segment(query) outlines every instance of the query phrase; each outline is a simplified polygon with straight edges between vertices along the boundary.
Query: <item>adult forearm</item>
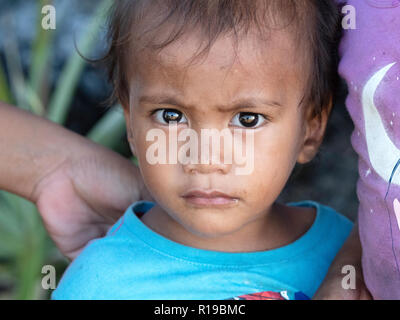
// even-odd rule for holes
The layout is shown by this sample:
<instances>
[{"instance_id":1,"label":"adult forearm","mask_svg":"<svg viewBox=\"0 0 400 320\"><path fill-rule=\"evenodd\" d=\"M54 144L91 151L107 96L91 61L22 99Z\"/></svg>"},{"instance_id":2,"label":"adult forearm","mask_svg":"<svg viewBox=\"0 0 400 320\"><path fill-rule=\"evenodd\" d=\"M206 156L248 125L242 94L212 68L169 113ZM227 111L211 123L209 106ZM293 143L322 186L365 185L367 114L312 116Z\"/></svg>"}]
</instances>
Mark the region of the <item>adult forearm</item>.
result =
<instances>
[{"instance_id":1,"label":"adult forearm","mask_svg":"<svg viewBox=\"0 0 400 320\"><path fill-rule=\"evenodd\" d=\"M33 201L32 196L35 186L41 178L45 176L66 161L72 158L95 152L97 148L102 148L81 136L47 120L15 107L0 102L0 189L8 191L19 195L29 200Z\"/></svg>"},{"instance_id":2,"label":"adult forearm","mask_svg":"<svg viewBox=\"0 0 400 320\"><path fill-rule=\"evenodd\" d=\"M363 275L361 263L362 248L361 247L358 230L358 225L356 224L347 240L333 262L329 270L323 283L316 293L313 299L335 299L358 300L371 299L371 295L365 285ZM347 287L343 286L343 280L345 280L345 276L351 275L347 272L352 272L352 276L356 277L350 281L355 281L355 287ZM343 269L344 266L349 266L350 268Z\"/></svg>"},{"instance_id":3,"label":"adult forearm","mask_svg":"<svg viewBox=\"0 0 400 320\"><path fill-rule=\"evenodd\" d=\"M354 267L356 274L357 278L362 279L361 257L362 253L358 229L358 224L356 223L352 231L347 240L333 262L329 271L328 276L339 279L344 277L343 270L343 266L350 266Z\"/></svg>"}]
</instances>

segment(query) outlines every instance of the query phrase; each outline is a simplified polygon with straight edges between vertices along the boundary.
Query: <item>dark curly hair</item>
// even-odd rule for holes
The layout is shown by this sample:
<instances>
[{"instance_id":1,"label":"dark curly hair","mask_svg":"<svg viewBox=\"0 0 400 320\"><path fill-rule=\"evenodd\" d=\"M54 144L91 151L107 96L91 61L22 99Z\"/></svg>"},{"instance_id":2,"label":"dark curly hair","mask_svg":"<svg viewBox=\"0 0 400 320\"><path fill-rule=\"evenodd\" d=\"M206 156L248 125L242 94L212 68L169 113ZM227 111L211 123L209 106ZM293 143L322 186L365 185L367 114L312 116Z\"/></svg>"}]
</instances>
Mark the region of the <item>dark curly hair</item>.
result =
<instances>
[{"instance_id":1,"label":"dark curly hair","mask_svg":"<svg viewBox=\"0 0 400 320\"><path fill-rule=\"evenodd\" d=\"M203 49L194 58L199 57L207 52L220 35L231 33L235 36L236 42L254 26L262 39L271 31L277 27L285 28L290 26L294 37L303 50L299 50L299 55L303 54L310 66L307 81L307 88L302 103L313 106L313 116L320 116L322 111L330 104L338 85L338 43L341 34L340 13L338 6L331 0L115 0L109 15L108 28L108 35L109 45L108 50L102 61L106 63L109 71L109 78L113 85L113 97L117 99L125 106L129 101L129 87L127 75L135 60L131 58L143 49L148 48L158 52L176 40L186 32L190 30L200 30L207 41ZM165 39L159 40L160 30L167 25L171 30ZM126 61L129 56L129 65Z\"/></svg>"}]
</instances>

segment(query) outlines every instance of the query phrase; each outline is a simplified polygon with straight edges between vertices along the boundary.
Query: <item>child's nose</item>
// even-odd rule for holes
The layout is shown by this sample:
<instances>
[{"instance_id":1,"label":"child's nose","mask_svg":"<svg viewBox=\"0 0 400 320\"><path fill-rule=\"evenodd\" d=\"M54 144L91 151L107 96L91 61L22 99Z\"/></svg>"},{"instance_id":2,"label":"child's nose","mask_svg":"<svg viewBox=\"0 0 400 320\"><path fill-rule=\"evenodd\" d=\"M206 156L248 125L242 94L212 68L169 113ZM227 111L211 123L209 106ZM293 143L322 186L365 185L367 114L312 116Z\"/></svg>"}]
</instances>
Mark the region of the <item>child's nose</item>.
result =
<instances>
[{"instance_id":1,"label":"child's nose","mask_svg":"<svg viewBox=\"0 0 400 320\"><path fill-rule=\"evenodd\" d=\"M210 159L210 161L208 164L201 163L197 164L189 164L183 165L184 171L185 173L190 174L210 174L215 173L227 175L231 170L232 164L226 164L222 162L216 163L212 163Z\"/></svg>"},{"instance_id":2,"label":"child's nose","mask_svg":"<svg viewBox=\"0 0 400 320\"><path fill-rule=\"evenodd\" d=\"M192 128L196 133L199 138L199 142L197 158L195 164L192 157L188 164L183 164L184 172L190 174L208 174L217 173L227 175L232 169L232 164L234 160L234 156L232 141L224 135L223 128L218 124L204 124L197 122ZM205 132L208 130L216 130L212 132ZM224 134L231 134L229 131ZM214 132L215 136L212 135Z\"/></svg>"}]
</instances>

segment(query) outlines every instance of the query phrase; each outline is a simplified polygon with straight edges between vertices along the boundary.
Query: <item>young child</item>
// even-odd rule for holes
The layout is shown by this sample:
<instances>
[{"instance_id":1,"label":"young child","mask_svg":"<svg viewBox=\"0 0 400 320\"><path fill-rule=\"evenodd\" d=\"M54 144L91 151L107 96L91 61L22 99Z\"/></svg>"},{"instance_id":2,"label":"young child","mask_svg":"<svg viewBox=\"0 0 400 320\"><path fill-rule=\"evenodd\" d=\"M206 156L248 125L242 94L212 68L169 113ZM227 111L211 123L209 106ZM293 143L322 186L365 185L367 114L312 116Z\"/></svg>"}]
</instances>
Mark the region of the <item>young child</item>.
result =
<instances>
[{"instance_id":1,"label":"young child","mask_svg":"<svg viewBox=\"0 0 400 320\"><path fill-rule=\"evenodd\" d=\"M56 299L304 299L312 297L324 278L330 264L351 230L352 222L330 208L311 200L286 204L276 202L297 162L303 164L312 160L321 144L332 105L332 98L335 87L337 61L335 52L339 20L337 9L330 1L179 0L161 1L130 1L115 1L111 17L111 47L108 55L115 92L124 108L131 148L138 159L142 178L155 202L141 201L132 204L104 238L91 241L69 267L51 298ZM244 175L236 175L237 163L150 163L148 156L152 144L147 133L156 131L165 135L167 140L189 128L200 134L202 129L239 129L253 134L253 149L254 170Z\"/></svg>"}]
</instances>

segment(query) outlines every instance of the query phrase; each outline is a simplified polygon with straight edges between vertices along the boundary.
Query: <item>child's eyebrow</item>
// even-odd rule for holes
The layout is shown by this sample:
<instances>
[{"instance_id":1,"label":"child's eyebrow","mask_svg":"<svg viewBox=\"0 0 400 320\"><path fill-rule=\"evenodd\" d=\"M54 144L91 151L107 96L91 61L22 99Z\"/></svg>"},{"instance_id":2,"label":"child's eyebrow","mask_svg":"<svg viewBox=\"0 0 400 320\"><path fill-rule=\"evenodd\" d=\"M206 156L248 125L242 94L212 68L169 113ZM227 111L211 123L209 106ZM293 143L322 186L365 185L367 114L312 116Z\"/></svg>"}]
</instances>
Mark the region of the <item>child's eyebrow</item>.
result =
<instances>
[{"instance_id":1,"label":"child's eyebrow","mask_svg":"<svg viewBox=\"0 0 400 320\"><path fill-rule=\"evenodd\" d=\"M232 102L230 107L224 106L226 107L220 106L216 107L215 109L220 112L231 112L239 109L248 108L255 108L259 106L264 106L277 108L278 107L282 107L282 104L276 101L267 99L261 99L253 97L245 98L238 99ZM192 105L186 105L178 98L173 96L165 95L156 95L152 96L143 96L139 99L140 103L147 102L145 103L159 104L172 105L180 107L184 109L189 109L196 110L197 108Z\"/></svg>"},{"instance_id":2,"label":"child's eyebrow","mask_svg":"<svg viewBox=\"0 0 400 320\"><path fill-rule=\"evenodd\" d=\"M273 100L251 97L247 98L243 98L236 100L232 103L231 102L232 107L222 107L218 108L219 111L224 112L229 112L245 108L255 108L259 106L264 106L277 108L278 107L282 107L282 104L278 102Z\"/></svg>"}]
</instances>

